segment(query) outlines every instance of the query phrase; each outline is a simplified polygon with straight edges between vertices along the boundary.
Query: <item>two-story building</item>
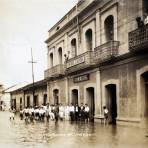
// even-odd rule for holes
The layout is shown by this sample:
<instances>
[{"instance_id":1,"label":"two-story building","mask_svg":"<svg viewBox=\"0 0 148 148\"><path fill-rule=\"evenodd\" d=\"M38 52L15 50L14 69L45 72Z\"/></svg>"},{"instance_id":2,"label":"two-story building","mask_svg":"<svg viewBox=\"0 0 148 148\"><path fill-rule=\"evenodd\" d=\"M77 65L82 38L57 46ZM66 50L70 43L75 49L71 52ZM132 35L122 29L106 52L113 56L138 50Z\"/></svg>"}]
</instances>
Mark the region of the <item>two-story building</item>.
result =
<instances>
[{"instance_id":1,"label":"two-story building","mask_svg":"<svg viewBox=\"0 0 148 148\"><path fill-rule=\"evenodd\" d=\"M103 114L103 106L105 105L108 107L110 115L110 121L114 123L117 121L124 122L144 123L148 118L148 48L148 25L143 25L139 26L136 21L138 17L142 20L144 19L144 15L148 7L148 2L145 0L91 0L81 0L58 22L48 31L49 35L48 39L45 41L47 45L48 49L47 57L48 61L48 67L45 71L45 78L48 80L47 85L47 95L50 103L68 103L80 104L81 102L89 104L90 110L90 116L97 118L98 116Z\"/></svg>"}]
</instances>

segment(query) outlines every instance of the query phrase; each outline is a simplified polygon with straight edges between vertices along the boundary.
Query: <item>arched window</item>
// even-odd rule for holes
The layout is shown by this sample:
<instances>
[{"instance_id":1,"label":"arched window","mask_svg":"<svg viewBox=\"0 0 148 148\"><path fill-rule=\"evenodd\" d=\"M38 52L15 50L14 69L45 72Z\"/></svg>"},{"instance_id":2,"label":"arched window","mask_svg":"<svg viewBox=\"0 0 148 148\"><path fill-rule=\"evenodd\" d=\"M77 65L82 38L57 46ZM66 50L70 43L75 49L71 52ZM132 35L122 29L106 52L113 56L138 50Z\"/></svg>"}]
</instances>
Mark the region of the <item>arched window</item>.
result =
<instances>
[{"instance_id":1,"label":"arched window","mask_svg":"<svg viewBox=\"0 0 148 148\"><path fill-rule=\"evenodd\" d=\"M62 64L62 50L61 46L58 50L58 54L59 64Z\"/></svg>"},{"instance_id":2,"label":"arched window","mask_svg":"<svg viewBox=\"0 0 148 148\"><path fill-rule=\"evenodd\" d=\"M112 15L111 15L106 18L104 23L105 33L106 42L111 41L109 40L114 40L114 19Z\"/></svg>"},{"instance_id":3,"label":"arched window","mask_svg":"<svg viewBox=\"0 0 148 148\"><path fill-rule=\"evenodd\" d=\"M93 46L92 48L92 37L93 37L92 33L92 29L88 29L85 33L86 42L86 46L87 50L88 51L92 50Z\"/></svg>"},{"instance_id":4,"label":"arched window","mask_svg":"<svg viewBox=\"0 0 148 148\"><path fill-rule=\"evenodd\" d=\"M76 39L75 38L71 40L71 56L74 57L77 55L77 46Z\"/></svg>"},{"instance_id":5,"label":"arched window","mask_svg":"<svg viewBox=\"0 0 148 148\"><path fill-rule=\"evenodd\" d=\"M50 53L50 67L53 67L53 53Z\"/></svg>"}]
</instances>

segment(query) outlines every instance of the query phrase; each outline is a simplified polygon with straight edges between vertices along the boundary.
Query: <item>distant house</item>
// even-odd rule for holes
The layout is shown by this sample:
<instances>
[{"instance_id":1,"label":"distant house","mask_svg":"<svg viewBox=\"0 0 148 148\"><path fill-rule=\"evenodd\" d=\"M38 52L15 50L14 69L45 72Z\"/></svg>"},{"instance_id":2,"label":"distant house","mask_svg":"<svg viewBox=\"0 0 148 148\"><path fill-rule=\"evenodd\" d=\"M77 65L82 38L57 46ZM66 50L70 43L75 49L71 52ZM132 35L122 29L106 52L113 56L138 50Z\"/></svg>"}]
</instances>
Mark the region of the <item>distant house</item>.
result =
<instances>
[{"instance_id":1,"label":"distant house","mask_svg":"<svg viewBox=\"0 0 148 148\"><path fill-rule=\"evenodd\" d=\"M2 106L4 103L4 101L2 97L3 97L3 92L4 88L2 84L0 84L0 110L2 110Z\"/></svg>"},{"instance_id":2,"label":"distant house","mask_svg":"<svg viewBox=\"0 0 148 148\"><path fill-rule=\"evenodd\" d=\"M26 85L27 85L26 81L25 83L17 84L12 86L8 88L7 88L2 84L0 84L0 110L2 110L2 105L5 109L6 110L10 108L10 100L11 96L10 98L10 93L15 90Z\"/></svg>"}]
</instances>

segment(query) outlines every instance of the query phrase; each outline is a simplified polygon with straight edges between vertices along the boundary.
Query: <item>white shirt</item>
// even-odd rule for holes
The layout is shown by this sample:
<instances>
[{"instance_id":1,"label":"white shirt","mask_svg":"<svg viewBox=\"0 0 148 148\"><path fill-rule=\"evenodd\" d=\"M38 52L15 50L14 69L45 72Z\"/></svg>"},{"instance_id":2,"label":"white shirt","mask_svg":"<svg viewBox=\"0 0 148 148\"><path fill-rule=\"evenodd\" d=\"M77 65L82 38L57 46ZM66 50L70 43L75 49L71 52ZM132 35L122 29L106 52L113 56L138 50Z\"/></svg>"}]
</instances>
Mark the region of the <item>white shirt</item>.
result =
<instances>
[{"instance_id":1,"label":"white shirt","mask_svg":"<svg viewBox=\"0 0 148 148\"><path fill-rule=\"evenodd\" d=\"M64 112L64 107L62 106L59 107L59 112Z\"/></svg>"},{"instance_id":2,"label":"white shirt","mask_svg":"<svg viewBox=\"0 0 148 148\"><path fill-rule=\"evenodd\" d=\"M29 109L24 109L24 111L25 113L29 113Z\"/></svg>"},{"instance_id":3,"label":"white shirt","mask_svg":"<svg viewBox=\"0 0 148 148\"><path fill-rule=\"evenodd\" d=\"M89 112L89 107L87 105L84 110L85 112Z\"/></svg>"},{"instance_id":4,"label":"white shirt","mask_svg":"<svg viewBox=\"0 0 148 148\"><path fill-rule=\"evenodd\" d=\"M35 113L39 113L39 109L35 109L34 113L35 111Z\"/></svg>"},{"instance_id":5,"label":"white shirt","mask_svg":"<svg viewBox=\"0 0 148 148\"><path fill-rule=\"evenodd\" d=\"M29 112L30 114L34 112L34 109L32 108L28 110L30 111Z\"/></svg>"},{"instance_id":6,"label":"white shirt","mask_svg":"<svg viewBox=\"0 0 148 148\"><path fill-rule=\"evenodd\" d=\"M69 109L70 112L74 112L74 106L70 106Z\"/></svg>"},{"instance_id":7,"label":"white shirt","mask_svg":"<svg viewBox=\"0 0 148 148\"><path fill-rule=\"evenodd\" d=\"M49 112L47 113L51 112L51 107L50 105L47 109L46 107L46 112Z\"/></svg>"},{"instance_id":8,"label":"white shirt","mask_svg":"<svg viewBox=\"0 0 148 148\"><path fill-rule=\"evenodd\" d=\"M75 109L76 112L78 112L78 106L76 106Z\"/></svg>"},{"instance_id":9,"label":"white shirt","mask_svg":"<svg viewBox=\"0 0 148 148\"><path fill-rule=\"evenodd\" d=\"M69 113L69 106L66 106L65 109L65 113Z\"/></svg>"},{"instance_id":10,"label":"white shirt","mask_svg":"<svg viewBox=\"0 0 148 148\"><path fill-rule=\"evenodd\" d=\"M144 23L145 25L148 24L148 16L146 16L145 20L144 18Z\"/></svg>"},{"instance_id":11,"label":"white shirt","mask_svg":"<svg viewBox=\"0 0 148 148\"><path fill-rule=\"evenodd\" d=\"M105 109L104 112L106 115L108 113L108 109Z\"/></svg>"}]
</instances>

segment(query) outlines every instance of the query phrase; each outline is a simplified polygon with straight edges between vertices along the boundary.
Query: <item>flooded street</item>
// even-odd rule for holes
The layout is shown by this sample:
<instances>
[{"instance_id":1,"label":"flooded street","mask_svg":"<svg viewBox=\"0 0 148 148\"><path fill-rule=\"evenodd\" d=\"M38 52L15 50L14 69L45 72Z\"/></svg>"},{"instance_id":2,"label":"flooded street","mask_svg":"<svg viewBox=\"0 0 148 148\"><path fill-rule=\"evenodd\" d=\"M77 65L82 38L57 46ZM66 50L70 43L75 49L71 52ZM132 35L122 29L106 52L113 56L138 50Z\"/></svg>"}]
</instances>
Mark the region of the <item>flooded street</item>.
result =
<instances>
[{"instance_id":1,"label":"flooded street","mask_svg":"<svg viewBox=\"0 0 148 148\"><path fill-rule=\"evenodd\" d=\"M56 124L53 120L48 123L44 122L45 123L38 122L30 124L25 124L24 120L21 121L17 116L14 121L9 121L9 112L0 112L0 147L3 148L43 148L51 147L58 148L84 148L82 147L89 148L116 148L133 148L131 147L138 148L147 148L148 144L148 137L145 137L146 132L145 129L123 126L117 125L119 126L114 127L110 125L105 127L99 123L88 123L90 124L82 123L74 123L72 124L68 121L60 121Z\"/></svg>"}]
</instances>

